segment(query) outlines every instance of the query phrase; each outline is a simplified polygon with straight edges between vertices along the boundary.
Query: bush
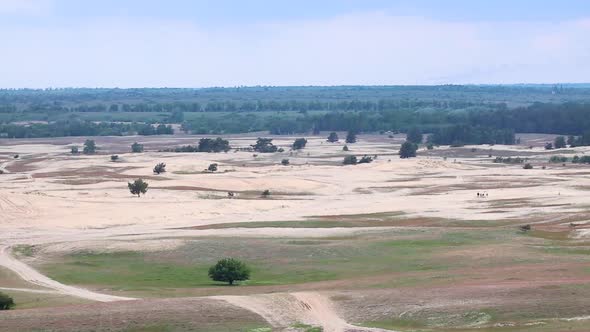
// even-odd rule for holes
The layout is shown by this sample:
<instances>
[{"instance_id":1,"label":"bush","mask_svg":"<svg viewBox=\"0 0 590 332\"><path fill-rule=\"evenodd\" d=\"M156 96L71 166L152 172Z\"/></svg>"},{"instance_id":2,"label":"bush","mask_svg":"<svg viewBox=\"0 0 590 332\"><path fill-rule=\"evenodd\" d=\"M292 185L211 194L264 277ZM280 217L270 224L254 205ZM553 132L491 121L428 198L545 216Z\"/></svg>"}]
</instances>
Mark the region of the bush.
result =
<instances>
[{"instance_id":1,"label":"bush","mask_svg":"<svg viewBox=\"0 0 590 332\"><path fill-rule=\"evenodd\" d=\"M289 159L282 159L281 164L284 166L288 166L290 163Z\"/></svg>"},{"instance_id":2,"label":"bush","mask_svg":"<svg viewBox=\"0 0 590 332\"><path fill-rule=\"evenodd\" d=\"M347 152L348 150L349 152L349 149L347 145L344 145L343 149L342 150Z\"/></svg>"},{"instance_id":3,"label":"bush","mask_svg":"<svg viewBox=\"0 0 590 332\"><path fill-rule=\"evenodd\" d=\"M271 194L270 190L267 189L263 191L261 195L264 198L268 198Z\"/></svg>"},{"instance_id":4,"label":"bush","mask_svg":"<svg viewBox=\"0 0 590 332\"><path fill-rule=\"evenodd\" d=\"M559 136L555 138L554 142L554 146L556 149L565 148L566 146L566 141L565 137L561 136Z\"/></svg>"},{"instance_id":5,"label":"bush","mask_svg":"<svg viewBox=\"0 0 590 332\"><path fill-rule=\"evenodd\" d=\"M576 155L572 159L572 163L589 164L590 164L590 156L584 156L580 157Z\"/></svg>"},{"instance_id":6,"label":"bush","mask_svg":"<svg viewBox=\"0 0 590 332\"><path fill-rule=\"evenodd\" d=\"M428 143L427 146L427 150L433 150L434 148L433 144L432 143Z\"/></svg>"},{"instance_id":7,"label":"bush","mask_svg":"<svg viewBox=\"0 0 590 332\"><path fill-rule=\"evenodd\" d=\"M373 157L367 156L366 155L362 157L358 162L358 164L369 163L371 163L373 161Z\"/></svg>"},{"instance_id":8,"label":"bush","mask_svg":"<svg viewBox=\"0 0 590 332\"><path fill-rule=\"evenodd\" d=\"M14 159L18 159L20 156L21 155L17 154L13 156Z\"/></svg>"},{"instance_id":9,"label":"bush","mask_svg":"<svg viewBox=\"0 0 590 332\"><path fill-rule=\"evenodd\" d=\"M119 158L119 156L117 155L111 155L110 159L112 162L116 162Z\"/></svg>"},{"instance_id":10,"label":"bush","mask_svg":"<svg viewBox=\"0 0 590 332\"><path fill-rule=\"evenodd\" d=\"M220 260L213 266L209 268L208 274L211 279L215 281L226 282L231 286L236 281L241 281L250 279L250 270L247 265L240 261L236 259L232 258L226 258Z\"/></svg>"},{"instance_id":11,"label":"bush","mask_svg":"<svg viewBox=\"0 0 590 332\"><path fill-rule=\"evenodd\" d=\"M523 167L523 169L533 169L533 167L530 163L526 163Z\"/></svg>"},{"instance_id":12,"label":"bush","mask_svg":"<svg viewBox=\"0 0 590 332\"><path fill-rule=\"evenodd\" d=\"M0 169L0 175L4 174L4 170Z\"/></svg>"},{"instance_id":13,"label":"bush","mask_svg":"<svg viewBox=\"0 0 590 332\"><path fill-rule=\"evenodd\" d=\"M13 298L3 293L0 293L0 310L8 310L14 307L14 303Z\"/></svg>"},{"instance_id":14,"label":"bush","mask_svg":"<svg viewBox=\"0 0 590 332\"><path fill-rule=\"evenodd\" d=\"M78 146L72 146L70 150L71 152L71 154L77 154L79 153L79 149Z\"/></svg>"},{"instance_id":15,"label":"bush","mask_svg":"<svg viewBox=\"0 0 590 332\"><path fill-rule=\"evenodd\" d=\"M132 183L128 183L128 187L131 193L140 197L140 194L145 194L147 191L149 186L147 182L145 182L141 179L137 179Z\"/></svg>"},{"instance_id":16,"label":"bush","mask_svg":"<svg viewBox=\"0 0 590 332\"><path fill-rule=\"evenodd\" d=\"M166 172L166 164L164 163L159 163L154 167L153 172L156 174L160 174Z\"/></svg>"},{"instance_id":17,"label":"bush","mask_svg":"<svg viewBox=\"0 0 590 332\"><path fill-rule=\"evenodd\" d=\"M327 140L329 142L334 143L339 141L339 138L336 132L331 132L328 137Z\"/></svg>"},{"instance_id":18,"label":"bush","mask_svg":"<svg viewBox=\"0 0 590 332\"><path fill-rule=\"evenodd\" d=\"M544 150L552 150L553 148L553 144L549 142L547 143L546 143L544 148L546 149Z\"/></svg>"},{"instance_id":19,"label":"bush","mask_svg":"<svg viewBox=\"0 0 590 332\"><path fill-rule=\"evenodd\" d=\"M512 158L513 157L508 157L504 158L504 157L499 156L495 158L493 162L496 163L515 164L525 163L526 159L518 157Z\"/></svg>"},{"instance_id":20,"label":"bush","mask_svg":"<svg viewBox=\"0 0 590 332\"><path fill-rule=\"evenodd\" d=\"M211 172L216 172L218 169L218 165L217 163L213 163L208 166L207 170Z\"/></svg>"},{"instance_id":21,"label":"bush","mask_svg":"<svg viewBox=\"0 0 590 332\"><path fill-rule=\"evenodd\" d=\"M140 153L144 151L144 147L143 145L136 142L131 145L131 151L134 153Z\"/></svg>"},{"instance_id":22,"label":"bush","mask_svg":"<svg viewBox=\"0 0 590 332\"><path fill-rule=\"evenodd\" d=\"M345 156L343 162L344 165L356 165L357 163L357 157L353 155L349 155L351 156Z\"/></svg>"},{"instance_id":23,"label":"bush","mask_svg":"<svg viewBox=\"0 0 590 332\"><path fill-rule=\"evenodd\" d=\"M292 149L294 150L298 150L302 149L306 146L307 142L308 141L304 138L297 138L292 145Z\"/></svg>"},{"instance_id":24,"label":"bush","mask_svg":"<svg viewBox=\"0 0 590 332\"><path fill-rule=\"evenodd\" d=\"M92 140L86 140L84 144L83 153L86 154L93 154L95 153L97 148L95 142Z\"/></svg>"},{"instance_id":25,"label":"bush","mask_svg":"<svg viewBox=\"0 0 590 332\"><path fill-rule=\"evenodd\" d=\"M403 159L407 158L416 157L417 145L411 142L407 141L402 144L402 145L399 152L400 158L404 158Z\"/></svg>"}]
</instances>

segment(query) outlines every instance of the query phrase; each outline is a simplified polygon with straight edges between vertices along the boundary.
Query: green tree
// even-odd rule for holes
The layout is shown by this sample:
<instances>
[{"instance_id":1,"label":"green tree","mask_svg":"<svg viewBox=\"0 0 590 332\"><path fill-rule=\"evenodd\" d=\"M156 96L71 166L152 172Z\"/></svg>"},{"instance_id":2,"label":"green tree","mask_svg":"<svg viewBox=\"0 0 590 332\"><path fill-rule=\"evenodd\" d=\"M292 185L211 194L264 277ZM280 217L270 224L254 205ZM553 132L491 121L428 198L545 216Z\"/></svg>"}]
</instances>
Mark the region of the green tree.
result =
<instances>
[{"instance_id":1,"label":"green tree","mask_svg":"<svg viewBox=\"0 0 590 332\"><path fill-rule=\"evenodd\" d=\"M545 149L548 150L552 150L553 148L553 144L550 142L549 142L545 144Z\"/></svg>"},{"instance_id":2,"label":"green tree","mask_svg":"<svg viewBox=\"0 0 590 332\"><path fill-rule=\"evenodd\" d=\"M141 179L137 179L132 183L128 183L128 187L131 193L140 197L140 194L144 194L147 192L149 184Z\"/></svg>"},{"instance_id":3,"label":"green tree","mask_svg":"<svg viewBox=\"0 0 590 332\"><path fill-rule=\"evenodd\" d=\"M134 142L131 146L131 151L134 153L140 153L144 151L144 147L143 144L139 144L138 142Z\"/></svg>"},{"instance_id":4,"label":"green tree","mask_svg":"<svg viewBox=\"0 0 590 332\"><path fill-rule=\"evenodd\" d=\"M14 307L14 300L9 296L3 293L0 293L0 310L8 310Z\"/></svg>"},{"instance_id":5,"label":"green tree","mask_svg":"<svg viewBox=\"0 0 590 332\"><path fill-rule=\"evenodd\" d=\"M154 173L156 174L160 174L166 172L166 164L164 163L159 163L157 164L156 164L153 170Z\"/></svg>"},{"instance_id":6,"label":"green tree","mask_svg":"<svg viewBox=\"0 0 590 332\"><path fill-rule=\"evenodd\" d=\"M272 144L272 139L268 138L258 138L256 144L252 146L255 151L263 153L272 153L277 152L278 148L278 147Z\"/></svg>"},{"instance_id":7,"label":"green tree","mask_svg":"<svg viewBox=\"0 0 590 332\"><path fill-rule=\"evenodd\" d=\"M294 142L292 146L293 151L294 150L298 150L302 149L306 146L307 142L308 141L304 138L297 138Z\"/></svg>"},{"instance_id":8,"label":"green tree","mask_svg":"<svg viewBox=\"0 0 590 332\"><path fill-rule=\"evenodd\" d=\"M417 145L414 143L407 141L402 144L402 145L399 152L400 158L404 158L403 159L407 158L416 157Z\"/></svg>"},{"instance_id":9,"label":"green tree","mask_svg":"<svg viewBox=\"0 0 590 332\"><path fill-rule=\"evenodd\" d=\"M71 154L77 154L79 153L79 149L78 146L72 146L71 149Z\"/></svg>"},{"instance_id":10,"label":"green tree","mask_svg":"<svg viewBox=\"0 0 590 332\"><path fill-rule=\"evenodd\" d=\"M357 136L355 132L353 131L349 131L347 134L346 139L346 143L356 143L357 140Z\"/></svg>"},{"instance_id":11,"label":"green tree","mask_svg":"<svg viewBox=\"0 0 590 332\"><path fill-rule=\"evenodd\" d=\"M282 158L281 163L283 166L288 166L290 163L289 159L283 159Z\"/></svg>"},{"instance_id":12,"label":"green tree","mask_svg":"<svg viewBox=\"0 0 590 332\"><path fill-rule=\"evenodd\" d=\"M95 153L97 148L95 143L94 140L91 140L87 139L84 144L83 153L86 154L93 154Z\"/></svg>"},{"instance_id":13,"label":"green tree","mask_svg":"<svg viewBox=\"0 0 590 332\"><path fill-rule=\"evenodd\" d=\"M119 156L117 155L111 155L110 159L112 162L116 162L119 158Z\"/></svg>"},{"instance_id":14,"label":"green tree","mask_svg":"<svg viewBox=\"0 0 590 332\"><path fill-rule=\"evenodd\" d=\"M566 146L566 140L564 136L559 136L555 138L554 142L554 146L556 149L565 148Z\"/></svg>"},{"instance_id":15,"label":"green tree","mask_svg":"<svg viewBox=\"0 0 590 332\"><path fill-rule=\"evenodd\" d=\"M208 274L211 279L215 281L223 282L227 282L229 285L233 285L235 281L239 281L248 280L250 277L250 270L246 264L236 259L232 258L225 258L218 261L215 265L210 267Z\"/></svg>"},{"instance_id":16,"label":"green tree","mask_svg":"<svg viewBox=\"0 0 590 332\"><path fill-rule=\"evenodd\" d=\"M334 143L339 141L339 138L336 132L331 132L328 137L327 140L329 142Z\"/></svg>"},{"instance_id":17,"label":"green tree","mask_svg":"<svg viewBox=\"0 0 590 332\"><path fill-rule=\"evenodd\" d=\"M421 144L423 140L423 135L421 131L418 127L414 127L407 131L407 141L417 144Z\"/></svg>"},{"instance_id":18,"label":"green tree","mask_svg":"<svg viewBox=\"0 0 590 332\"><path fill-rule=\"evenodd\" d=\"M213 163L209 165L207 170L211 172L216 172L218 169L218 165L217 163Z\"/></svg>"}]
</instances>

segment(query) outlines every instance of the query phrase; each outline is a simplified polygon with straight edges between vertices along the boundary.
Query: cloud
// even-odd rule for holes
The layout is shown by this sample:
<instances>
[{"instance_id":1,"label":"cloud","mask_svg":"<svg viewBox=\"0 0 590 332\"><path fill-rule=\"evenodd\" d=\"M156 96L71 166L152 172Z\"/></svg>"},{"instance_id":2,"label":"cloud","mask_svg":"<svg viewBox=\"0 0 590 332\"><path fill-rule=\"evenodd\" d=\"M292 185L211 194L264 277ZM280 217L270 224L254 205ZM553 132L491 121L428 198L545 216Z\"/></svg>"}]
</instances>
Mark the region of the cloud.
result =
<instances>
[{"instance_id":1,"label":"cloud","mask_svg":"<svg viewBox=\"0 0 590 332\"><path fill-rule=\"evenodd\" d=\"M253 85L421 84L468 83L567 82L587 81L590 74L589 20L569 21L555 23L535 22L457 22L436 20L420 17L400 17L381 12L372 12L321 19L232 25L205 28L194 22L187 21L121 17L99 18L82 22L31 28L16 27L9 29L0 25L0 37L3 41L0 51L5 59L0 65L1 84L5 87L91 86L139 87L144 86L182 86L187 87Z\"/></svg>"}]
</instances>

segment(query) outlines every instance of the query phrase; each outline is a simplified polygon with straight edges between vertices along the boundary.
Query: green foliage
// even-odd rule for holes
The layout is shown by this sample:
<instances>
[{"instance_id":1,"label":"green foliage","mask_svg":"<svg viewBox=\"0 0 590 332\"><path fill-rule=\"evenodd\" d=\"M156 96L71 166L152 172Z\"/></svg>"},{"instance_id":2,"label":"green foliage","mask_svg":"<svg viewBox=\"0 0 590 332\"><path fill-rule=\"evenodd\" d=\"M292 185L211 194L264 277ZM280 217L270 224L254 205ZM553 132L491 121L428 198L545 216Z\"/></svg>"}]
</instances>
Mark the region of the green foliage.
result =
<instances>
[{"instance_id":1,"label":"green foliage","mask_svg":"<svg viewBox=\"0 0 590 332\"><path fill-rule=\"evenodd\" d=\"M231 148L228 140L223 139L218 137L214 139L207 138L203 138L199 140L198 148L198 152L228 152Z\"/></svg>"},{"instance_id":2,"label":"green foliage","mask_svg":"<svg viewBox=\"0 0 590 332\"><path fill-rule=\"evenodd\" d=\"M414 143L407 141L402 144L399 152L400 158L404 158L403 159L407 158L416 157L417 145Z\"/></svg>"},{"instance_id":3,"label":"green foliage","mask_svg":"<svg viewBox=\"0 0 590 332\"><path fill-rule=\"evenodd\" d=\"M112 162L116 162L119 158L119 156L117 155L111 155L110 159Z\"/></svg>"},{"instance_id":4,"label":"green foliage","mask_svg":"<svg viewBox=\"0 0 590 332\"><path fill-rule=\"evenodd\" d=\"M568 158L564 156L552 156L549 160L549 162L554 163L564 163L568 161Z\"/></svg>"},{"instance_id":5,"label":"green foliage","mask_svg":"<svg viewBox=\"0 0 590 332\"><path fill-rule=\"evenodd\" d=\"M365 156L362 157L358 162L358 164L371 163L373 161L373 157L365 155Z\"/></svg>"},{"instance_id":6,"label":"green foliage","mask_svg":"<svg viewBox=\"0 0 590 332\"><path fill-rule=\"evenodd\" d=\"M530 163L526 163L523 167L523 169L533 169L533 167Z\"/></svg>"},{"instance_id":7,"label":"green foliage","mask_svg":"<svg viewBox=\"0 0 590 332\"><path fill-rule=\"evenodd\" d=\"M84 144L83 153L86 154L93 154L95 153L97 148L95 143L94 140L91 140L87 139Z\"/></svg>"},{"instance_id":8,"label":"green foliage","mask_svg":"<svg viewBox=\"0 0 590 332\"><path fill-rule=\"evenodd\" d=\"M519 164L524 163L524 162L529 159L517 157L514 158L509 156L510 157L503 157L499 156L495 158L493 162L496 163L515 164Z\"/></svg>"},{"instance_id":9,"label":"green foliage","mask_svg":"<svg viewBox=\"0 0 590 332\"><path fill-rule=\"evenodd\" d=\"M162 173L166 172L166 164L161 162L161 163L156 164L153 170L153 173L158 174L158 175Z\"/></svg>"},{"instance_id":10,"label":"green foliage","mask_svg":"<svg viewBox=\"0 0 590 332\"><path fill-rule=\"evenodd\" d=\"M288 166L290 163L289 159L283 159L282 158L281 163L283 166Z\"/></svg>"},{"instance_id":11,"label":"green foliage","mask_svg":"<svg viewBox=\"0 0 590 332\"><path fill-rule=\"evenodd\" d=\"M350 156L345 156L343 162L344 165L356 165L357 163L357 157L353 155L348 155Z\"/></svg>"},{"instance_id":12,"label":"green foliage","mask_svg":"<svg viewBox=\"0 0 590 332\"><path fill-rule=\"evenodd\" d=\"M15 304L13 298L3 293L0 293L0 311L3 310L8 310L14 307Z\"/></svg>"},{"instance_id":13,"label":"green foliage","mask_svg":"<svg viewBox=\"0 0 590 332\"><path fill-rule=\"evenodd\" d=\"M302 149L306 146L307 142L308 141L304 138L297 138L292 145L292 149L294 150L298 150Z\"/></svg>"},{"instance_id":14,"label":"green foliage","mask_svg":"<svg viewBox=\"0 0 590 332\"><path fill-rule=\"evenodd\" d=\"M278 148L278 147L272 144L272 139L268 138L258 138L256 144L252 146L255 151L262 153L272 153L277 152Z\"/></svg>"},{"instance_id":15,"label":"green foliage","mask_svg":"<svg viewBox=\"0 0 590 332\"><path fill-rule=\"evenodd\" d=\"M208 275L213 281L226 282L232 285L236 281L241 281L250 279L250 270L247 265L240 261L236 259L232 258L226 258L220 260L213 266L209 269Z\"/></svg>"},{"instance_id":16,"label":"green foliage","mask_svg":"<svg viewBox=\"0 0 590 332\"><path fill-rule=\"evenodd\" d=\"M131 151L134 153L140 153L144 151L144 147L143 145L136 142L134 142L131 146Z\"/></svg>"},{"instance_id":17,"label":"green foliage","mask_svg":"<svg viewBox=\"0 0 590 332\"><path fill-rule=\"evenodd\" d=\"M406 140L413 143L417 144L421 144L423 140L423 135L421 130L417 127L413 127L407 132L407 136Z\"/></svg>"},{"instance_id":18,"label":"green foliage","mask_svg":"<svg viewBox=\"0 0 590 332\"><path fill-rule=\"evenodd\" d=\"M218 165L217 163L213 163L209 165L207 170L211 172L216 172L218 169Z\"/></svg>"},{"instance_id":19,"label":"green foliage","mask_svg":"<svg viewBox=\"0 0 590 332\"><path fill-rule=\"evenodd\" d=\"M572 163L589 164L590 164L590 156L587 156L585 155L581 157L576 155L572 158Z\"/></svg>"},{"instance_id":20,"label":"green foliage","mask_svg":"<svg viewBox=\"0 0 590 332\"><path fill-rule=\"evenodd\" d=\"M128 188L132 195L137 195L139 198L141 194L145 194L147 192L149 184L141 179L137 179L132 183L128 183Z\"/></svg>"},{"instance_id":21,"label":"green foliage","mask_svg":"<svg viewBox=\"0 0 590 332\"><path fill-rule=\"evenodd\" d=\"M267 189L263 191L261 195L263 198L267 198L270 197L271 193L269 189Z\"/></svg>"},{"instance_id":22,"label":"green foliage","mask_svg":"<svg viewBox=\"0 0 590 332\"><path fill-rule=\"evenodd\" d=\"M544 147L546 151L547 150L552 150L553 148L553 144L551 142L547 142Z\"/></svg>"},{"instance_id":23,"label":"green foliage","mask_svg":"<svg viewBox=\"0 0 590 332\"><path fill-rule=\"evenodd\" d=\"M566 140L564 136L559 136L555 138L554 142L553 146L554 144L555 149L565 148L566 146Z\"/></svg>"},{"instance_id":24,"label":"green foliage","mask_svg":"<svg viewBox=\"0 0 590 332\"><path fill-rule=\"evenodd\" d=\"M486 127L476 127L468 125L460 124L439 128L433 129L433 134L429 136L429 143L437 145L441 145L462 146L466 144L506 144L511 145L515 143L514 129L497 129Z\"/></svg>"},{"instance_id":25,"label":"green foliage","mask_svg":"<svg viewBox=\"0 0 590 332\"><path fill-rule=\"evenodd\" d=\"M434 145L432 143L428 143L427 146L427 150L432 150L434 149Z\"/></svg>"},{"instance_id":26,"label":"green foliage","mask_svg":"<svg viewBox=\"0 0 590 332\"><path fill-rule=\"evenodd\" d=\"M342 150L346 152L349 151L349 147L346 145L344 145Z\"/></svg>"},{"instance_id":27,"label":"green foliage","mask_svg":"<svg viewBox=\"0 0 590 332\"><path fill-rule=\"evenodd\" d=\"M77 154L79 153L79 149L78 146L72 146L70 149L71 154Z\"/></svg>"},{"instance_id":28,"label":"green foliage","mask_svg":"<svg viewBox=\"0 0 590 332\"><path fill-rule=\"evenodd\" d=\"M338 134L335 132L331 132L328 137L327 140L328 142L333 143L338 142L339 140Z\"/></svg>"},{"instance_id":29,"label":"green foliage","mask_svg":"<svg viewBox=\"0 0 590 332\"><path fill-rule=\"evenodd\" d=\"M346 137L346 143L350 144L352 143L356 143L357 141L357 136L355 131L349 130Z\"/></svg>"}]
</instances>

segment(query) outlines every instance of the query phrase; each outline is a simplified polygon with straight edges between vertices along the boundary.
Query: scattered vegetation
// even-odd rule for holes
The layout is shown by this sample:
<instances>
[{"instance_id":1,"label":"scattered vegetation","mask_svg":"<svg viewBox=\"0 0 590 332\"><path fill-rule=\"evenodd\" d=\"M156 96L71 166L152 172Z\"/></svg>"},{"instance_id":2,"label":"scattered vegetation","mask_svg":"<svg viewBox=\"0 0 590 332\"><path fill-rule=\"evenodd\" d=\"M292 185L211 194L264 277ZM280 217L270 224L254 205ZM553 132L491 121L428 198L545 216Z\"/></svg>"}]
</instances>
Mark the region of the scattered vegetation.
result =
<instances>
[{"instance_id":1,"label":"scattered vegetation","mask_svg":"<svg viewBox=\"0 0 590 332\"><path fill-rule=\"evenodd\" d=\"M217 163L213 163L209 165L207 169L210 172L216 172L218 169L218 165Z\"/></svg>"},{"instance_id":2,"label":"scattered vegetation","mask_svg":"<svg viewBox=\"0 0 590 332\"><path fill-rule=\"evenodd\" d=\"M87 139L84 144L83 153L86 154L93 154L96 152L97 148L95 143L94 140L91 140Z\"/></svg>"},{"instance_id":3,"label":"scattered vegetation","mask_svg":"<svg viewBox=\"0 0 590 332\"><path fill-rule=\"evenodd\" d=\"M350 156L345 156L343 162L344 165L356 165L357 163L357 157L353 155L348 155Z\"/></svg>"},{"instance_id":4,"label":"scattered vegetation","mask_svg":"<svg viewBox=\"0 0 590 332\"><path fill-rule=\"evenodd\" d=\"M9 310L14 307L15 304L13 298L3 293L0 293L0 311L3 310Z\"/></svg>"},{"instance_id":5,"label":"scattered vegetation","mask_svg":"<svg viewBox=\"0 0 590 332\"><path fill-rule=\"evenodd\" d=\"M333 143L338 142L339 140L338 134L335 132L331 132L328 137L327 140L328 142Z\"/></svg>"},{"instance_id":6,"label":"scattered vegetation","mask_svg":"<svg viewBox=\"0 0 590 332\"><path fill-rule=\"evenodd\" d=\"M252 145L252 148L256 151L262 153L272 153L277 152L278 148L277 146L273 145L272 140L273 139L267 138L258 138L256 144Z\"/></svg>"},{"instance_id":7,"label":"scattered vegetation","mask_svg":"<svg viewBox=\"0 0 590 332\"><path fill-rule=\"evenodd\" d=\"M139 142L135 142L131 145L131 149L132 153L140 153L144 151L144 147L143 145L138 143Z\"/></svg>"},{"instance_id":8,"label":"scattered vegetation","mask_svg":"<svg viewBox=\"0 0 590 332\"><path fill-rule=\"evenodd\" d=\"M304 148L305 148L306 144L307 144L307 140L304 138L297 138L292 145L292 149L295 150L300 150Z\"/></svg>"},{"instance_id":9,"label":"scattered vegetation","mask_svg":"<svg viewBox=\"0 0 590 332\"><path fill-rule=\"evenodd\" d=\"M518 157L512 158L514 157L501 157L499 156L495 158L493 162L495 163L514 164L519 164L523 163L528 159Z\"/></svg>"}]
</instances>

